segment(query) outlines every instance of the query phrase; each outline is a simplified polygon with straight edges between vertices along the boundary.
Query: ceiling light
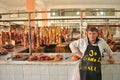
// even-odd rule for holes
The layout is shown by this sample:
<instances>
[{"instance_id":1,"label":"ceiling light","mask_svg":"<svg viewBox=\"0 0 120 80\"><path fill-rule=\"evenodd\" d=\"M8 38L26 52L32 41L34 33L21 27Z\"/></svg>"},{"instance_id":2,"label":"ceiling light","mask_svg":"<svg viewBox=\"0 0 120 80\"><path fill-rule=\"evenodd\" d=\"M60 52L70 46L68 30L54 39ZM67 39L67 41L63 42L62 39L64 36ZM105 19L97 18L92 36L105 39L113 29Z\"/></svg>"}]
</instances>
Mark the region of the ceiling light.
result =
<instances>
[{"instance_id":1,"label":"ceiling light","mask_svg":"<svg viewBox=\"0 0 120 80\"><path fill-rule=\"evenodd\" d=\"M79 15L80 15L80 12L78 10L76 14Z\"/></svg>"},{"instance_id":2,"label":"ceiling light","mask_svg":"<svg viewBox=\"0 0 120 80\"><path fill-rule=\"evenodd\" d=\"M104 15L104 12L100 12L100 15Z\"/></svg>"},{"instance_id":3,"label":"ceiling light","mask_svg":"<svg viewBox=\"0 0 120 80\"><path fill-rule=\"evenodd\" d=\"M52 12L52 15L55 16L57 14L54 12Z\"/></svg>"}]
</instances>

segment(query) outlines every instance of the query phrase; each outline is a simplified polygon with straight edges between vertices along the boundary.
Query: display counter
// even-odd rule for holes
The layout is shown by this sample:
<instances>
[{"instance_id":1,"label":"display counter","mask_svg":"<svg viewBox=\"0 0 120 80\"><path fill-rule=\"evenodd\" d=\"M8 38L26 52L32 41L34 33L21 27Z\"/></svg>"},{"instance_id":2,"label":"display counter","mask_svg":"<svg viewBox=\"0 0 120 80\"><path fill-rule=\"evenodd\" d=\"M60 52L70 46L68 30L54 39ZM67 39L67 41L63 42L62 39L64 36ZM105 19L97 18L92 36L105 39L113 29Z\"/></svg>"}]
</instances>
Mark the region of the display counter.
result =
<instances>
[{"instance_id":1,"label":"display counter","mask_svg":"<svg viewBox=\"0 0 120 80\"><path fill-rule=\"evenodd\" d=\"M108 57L103 58L102 65L102 77L103 79L101 80L119 80L120 78L120 52L113 52L113 57L115 61L115 63L113 64L109 64L107 61L107 59Z\"/></svg>"},{"instance_id":2,"label":"display counter","mask_svg":"<svg viewBox=\"0 0 120 80\"><path fill-rule=\"evenodd\" d=\"M74 78L74 75L77 68L78 70L78 63L80 62L76 61L72 61L69 59L65 59L67 60L57 61L10 61L12 60L8 61L6 60L0 61L0 80L71 80L76 80L72 78Z\"/></svg>"},{"instance_id":3,"label":"display counter","mask_svg":"<svg viewBox=\"0 0 120 80\"><path fill-rule=\"evenodd\" d=\"M67 57L71 55L73 53L61 53L64 55L64 59L60 61L19 61L7 60L6 58L11 56L10 52L9 54L2 56L0 56L0 80L79 80L79 66L78 68L80 61L78 60L79 61L74 61L70 60L70 58L65 59L65 57ZM116 52L115 53L114 51L113 56L115 60L115 63L113 64L109 64L107 61L108 56L107 58L107 56L104 57L102 63L102 77L103 79L101 80L119 80L120 78L120 53ZM19 46L19 50L25 50L23 48L21 49ZM16 51L13 52L17 52L18 48ZM50 54L48 53L47 53L45 54ZM53 54L55 54L54 52Z\"/></svg>"}]
</instances>

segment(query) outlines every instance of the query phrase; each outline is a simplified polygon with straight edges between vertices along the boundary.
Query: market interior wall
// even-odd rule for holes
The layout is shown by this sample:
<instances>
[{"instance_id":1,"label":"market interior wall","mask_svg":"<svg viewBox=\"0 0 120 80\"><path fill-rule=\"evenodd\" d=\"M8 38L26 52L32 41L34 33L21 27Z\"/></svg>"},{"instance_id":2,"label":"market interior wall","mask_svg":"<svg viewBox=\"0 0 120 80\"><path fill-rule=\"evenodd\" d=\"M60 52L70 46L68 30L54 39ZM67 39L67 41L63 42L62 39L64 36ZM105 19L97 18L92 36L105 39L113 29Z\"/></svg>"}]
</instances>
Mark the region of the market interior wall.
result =
<instances>
[{"instance_id":1,"label":"market interior wall","mask_svg":"<svg viewBox=\"0 0 120 80\"><path fill-rule=\"evenodd\" d=\"M47 9L49 11L51 9L67 8L114 8L118 10L120 10L120 5L116 4L114 4L108 5L104 4L100 5L102 4L98 5L93 5L95 4L91 5L87 4L89 5L59 5L47 6L44 4L41 5L43 6L39 5L36 4L36 9L37 11L41 11L43 7ZM0 4L0 11L1 13L8 12L11 10L26 10L26 7L24 6L18 7L20 6L16 7L18 6L14 7L12 7L5 5L1 3ZM120 17L120 12L117 12L114 17L116 18L117 16L117 18ZM9 18L8 14L7 16L2 16L2 19L8 19ZM36 18L36 19L40 19L41 18L41 14L38 14ZM47 18L51 18L50 14L48 12ZM97 16L99 18L106 18L106 16L100 17L102 16ZM95 16L87 16L87 18L91 17L89 18L95 18L93 17ZM37 25L42 26L39 24L41 24L40 20L38 23L40 23ZM24 18L18 18L20 19L24 19L27 17L22 17ZM111 18L111 16L107 16L107 18ZM14 19L18 19L16 18L11 18ZM48 25L50 25L49 22ZM57 18L59 18L58 16ZM96 15L95 17L96 18Z\"/></svg>"}]
</instances>

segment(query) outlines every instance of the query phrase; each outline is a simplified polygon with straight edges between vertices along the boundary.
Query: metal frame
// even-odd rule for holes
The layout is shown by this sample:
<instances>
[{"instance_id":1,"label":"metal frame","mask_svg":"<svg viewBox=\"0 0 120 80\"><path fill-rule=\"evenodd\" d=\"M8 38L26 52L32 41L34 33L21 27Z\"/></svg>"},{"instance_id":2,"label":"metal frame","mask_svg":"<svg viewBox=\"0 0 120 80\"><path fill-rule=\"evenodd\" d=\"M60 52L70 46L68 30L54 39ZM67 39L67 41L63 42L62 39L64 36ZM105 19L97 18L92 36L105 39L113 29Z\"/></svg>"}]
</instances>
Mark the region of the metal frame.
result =
<instances>
[{"instance_id":1,"label":"metal frame","mask_svg":"<svg viewBox=\"0 0 120 80\"><path fill-rule=\"evenodd\" d=\"M102 19L100 20L111 20L109 19L113 20L117 20L115 19L120 20L120 18L83 18L82 15L79 17L81 18L55 18L41 19L31 19L31 14L36 13L50 13L54 11L38 11L34 12L21 12L7 13L0 13L1 17L3 15L18 14L28 14L28 19L24 19L16 20L15 19L11 20L2 20L1 18L0 22L10 22L23 21L28 21L28 29L29 43L29 52L31 56L32 54L32 50L31 37L31 24L30 26L31 21L39 21L52 20L80 20L81 21L80 30L80 38L82 35L81 30L82 32L82 28L83 24L82 26L83 20L96 20L94 19L98 20ZM88 11L90 12L98 12L101 10L92 10L92 11ZM113 12L120 12L120 10L112 10L114 11L110 11ZM81 13L84 12L89 12L85 10L81 10ZM104 10L104 12L107 12L107 10ZM59 11L55 11L53 12L57 12ZM67 12L71 12L73 11L69 11Z\"/></svg>"}]
</instances>

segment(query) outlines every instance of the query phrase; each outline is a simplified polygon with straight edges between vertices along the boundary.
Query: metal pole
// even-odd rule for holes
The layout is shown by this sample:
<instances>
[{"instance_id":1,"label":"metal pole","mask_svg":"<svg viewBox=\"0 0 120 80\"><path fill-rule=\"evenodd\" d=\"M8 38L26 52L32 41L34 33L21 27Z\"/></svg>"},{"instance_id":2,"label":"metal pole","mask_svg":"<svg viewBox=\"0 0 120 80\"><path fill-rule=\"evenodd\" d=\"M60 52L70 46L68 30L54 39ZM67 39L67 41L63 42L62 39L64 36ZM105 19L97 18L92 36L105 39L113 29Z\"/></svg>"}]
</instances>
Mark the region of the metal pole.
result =
<instances>
[{"instance_id":1,"label":"metal pole","mask_svg":"<svg viewBox=\"0 0 120 80\"><path fill-rule=\"evenodd\" d=\"M80 20L81 18L49 18L47 19L30 19L30 21L39 21L52 20ZM84 20L107 20L105 19L113 20L117 20L115 19L120 20L120 18L82 18L83 21ZM15 20L10 20L6 19L8 20L0 20L0 22L15 22L24 21L28 21L28 19L22 19L18 20L14 19ZM29 14L30 14L30 13L29 12Z\"/></svg>"},{"instance_id":2,"label":"metal pole","mask_svg":"<svg viewBox=\"0 0 120 80\"><path fill-rule=\"evenodd\" d=\"M80 21L81 19L80 26L80 38L82 38L82 29L83 17L83 12L81 10L81 16Z\"/></svg>"},{"instance_id":3,"label":"metal pole","mask_svg":"<svg viewBox=\"0 0 120 80\"><path fill-rule=\"evenodd\" d=\"M9 29L10 41L10 45L12 40L11 37L11 23L9 23L10 25Z\"/></svg>"},{"instance_id":4,"label":"metal pole","mask_svg":"<svg viewBox=\"0 0 120 80\"><path fill-rule=\"evenodd\" d=\"M23 14L36 13L48 13L57 12L61 12L59 11L35 11L33 12L17 12L5 13L0 13L0 15L4 15L17 14ZM82 10L82 12L100 12L101 10L88 10L90 11L86 10ZM110 11L113 12L120 12L120 10L112 10ZM69 10L65 11L66 12L75 12L77 11L72 11L70 10L68 11ZM102 10L104 12L109 12L110 10Z\"/></svg>"},{"instance_id":5,"label":"metal pole","mask_svg":"<svg viewBox=\"0 0 120 80\"><path fill-rule=\"evenodd\" d=\"M30 27L31 23L31 19L30 21L31 17L31 13L28 13L28 36L29 40L28 38L29 42L28 40L29 44L28 43L29 47L29 54L32 55L32 45L31 42L32 44L31 37L31 25Z\"/></svg>"}]
</instances>

